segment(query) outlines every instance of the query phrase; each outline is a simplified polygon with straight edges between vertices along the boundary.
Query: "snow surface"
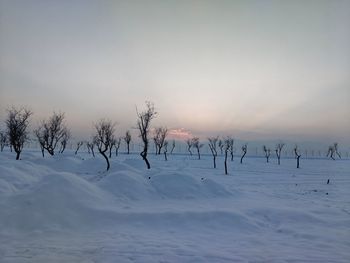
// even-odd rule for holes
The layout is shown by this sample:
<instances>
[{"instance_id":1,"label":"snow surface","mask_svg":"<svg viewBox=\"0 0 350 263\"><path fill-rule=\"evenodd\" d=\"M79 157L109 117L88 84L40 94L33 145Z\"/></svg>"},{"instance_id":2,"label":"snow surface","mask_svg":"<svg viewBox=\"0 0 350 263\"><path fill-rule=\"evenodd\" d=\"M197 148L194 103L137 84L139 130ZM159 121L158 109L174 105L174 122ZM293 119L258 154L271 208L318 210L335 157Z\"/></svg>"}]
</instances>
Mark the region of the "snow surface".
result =
<instances>
[{"instance_id":1,"label":"snow surface","mask_svg":"<svg viewBox=\"0 0 350 263\"><path fill-rule=\"evenodd\" d=\"M206 262L350 262L350 160L301 159L301 169L295 169L295 159L282 159L279 167L273 158L268 165L263 158L246 158L241 165L237 159L229 163L229 175L223 175L223 157L217 157L218 169L212 169L212 157L203 155L201 160L184 155L169 155L169 160L165 162L163 156L150 155L152 169L147 171L138 154L113 156L110 172L104 172L105 166L104 160L98 156L94 159L86 153L75 155L70 152L52 157L41 158L39 151L23 151L22 160L16 161L13 154L7 151L0 154L0 262Z\"/></svg>"}]
</instances>

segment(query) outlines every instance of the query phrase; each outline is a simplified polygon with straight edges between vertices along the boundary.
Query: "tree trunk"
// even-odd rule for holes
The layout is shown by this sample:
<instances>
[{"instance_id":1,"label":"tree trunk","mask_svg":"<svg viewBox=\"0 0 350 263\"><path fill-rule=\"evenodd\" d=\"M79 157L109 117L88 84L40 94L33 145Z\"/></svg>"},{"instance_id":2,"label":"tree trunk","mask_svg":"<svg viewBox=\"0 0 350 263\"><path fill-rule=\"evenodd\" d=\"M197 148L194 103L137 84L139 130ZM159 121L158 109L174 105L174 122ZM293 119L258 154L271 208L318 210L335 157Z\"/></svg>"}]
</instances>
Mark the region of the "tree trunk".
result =
<instances>
[{"instance_id":1,"label":"tree trunk","mask_svg":"<svg viewBox=\"0 0 350 263\"><path fill-rule=\"evenodd\" d=\"M225 159L224 163L225 169L225 175L229 174L228 173L227 168L227 151L225 154Z\"/></svg>"},{"instance_id":2,"label":"tree trunk","mask_svg":"<svg viewBox=\"0 0 350 263\"><path fill-rule=\"evenodd\" d=\"M199 161L200 159L201 155L200 157L200 153L199 149L197 149L198 157Z\"/></svg>"},{"instance_id":3,"label":"tree trunk","mask_svg":"<svg viewBox=\"0 0 350 263\"><path fill-rule=\"evenodd\" d=\"M165 160L166 162L167 160L167 152L164 152Z\"/></svg>"},{"instance_id":4,"label":"tree trunk","mask_svg":"<svg viewBox=\"0 0 350 263\"><path fill-rule=\"evenodd\" d=\"M300 156L297 156L297 168L299 168L299 162Z\"/></svg>"},{"instance_id":5,"label":"tree trunk","mask_svg":"<svg viewBox=\"0 0 350 263\"><path fill-rule=\"evenodd\" d=\"M20 151L16 151L16 160L19 160L20 156L21 151L20 153Z\"/></svg>"},{"instance_id":6,"label":"tree trunk","mask_svg":"<svg viewBox=\"0 0 350 263\"><path fill-rule=\"evenodd\" d=\"M105 159L107 163L107 167L106 171L108 171L110 169L110 165L109 160L105 153L105 152L100 151L101 154Z\"/></svg>"},{"instance_id":7,"label":"tree trunk","mask_svg":"<svg viewBox=\"0 0 350 263\"><path fill-rule=\"evenodd\" d=\"M145 162L148 170L149 169L151 168L150 165L150 164L147 158L147 153L144 151L140 153L140 154Z\"/></svg>"},{"instance_id":8,"label":"tree trunk","mask_svg":"<svg viewBox=\"0 0 350 263\"><path fill-rule=\"evenodd\" d=\"M241 157L240 161L241 165L243 161L244 156L245 158L246 152L244 152L244 153Z\"/></svg>"},{"instance_id":9,"label":"tree trunk","mask_svg":"<svg viewBox=\"0 0 350 263\"><path fill-rule=\"evenodd\" d=\"M130 146L128 142L127 144L127 154L131 153L130 152Z\"/></svg>"},{"instance_id":10,"label":"tree trunk","mask_svg":"<svg viewBox=\"0 0 350 263\"><path fill-rule=\"evenodd\" d=\"M216 156L213 156L214 168L216 168Z\"/></svg>"}]
</instances>

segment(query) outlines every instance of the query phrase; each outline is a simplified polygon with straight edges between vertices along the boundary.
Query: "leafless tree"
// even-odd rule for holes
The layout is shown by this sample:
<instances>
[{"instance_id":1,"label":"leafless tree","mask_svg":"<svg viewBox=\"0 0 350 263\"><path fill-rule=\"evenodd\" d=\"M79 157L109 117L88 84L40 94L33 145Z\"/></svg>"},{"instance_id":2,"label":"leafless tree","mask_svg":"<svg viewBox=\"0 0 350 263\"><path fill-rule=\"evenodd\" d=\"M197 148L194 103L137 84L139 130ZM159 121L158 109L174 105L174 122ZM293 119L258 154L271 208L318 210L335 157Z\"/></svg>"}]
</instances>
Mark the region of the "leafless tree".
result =
<instances>
[{"instance_id":1,"label":"leafless tree","mask_svg":"<svg viewBox=\"0 0 350 263\"><path fill-rule=\"evenodd\" d=\"M172 146L170 154L173 154L173 152L175 148L176 144L175 145L175 140L172 141Z\"/></svg>"},{"instance_id":2,"label":"leafless tree","mask_svg":"<svg viewBox=\"0 0 350 263\"><path fill-rule=\"evenodd\" d=\"M117 157L118 155L119 150L121 143L121 138L117 138L115 143L115 147L116 151L115 152Z\"/></svg>"},{"instance_id":3,"label":"leafless tree","mask_svg":"<svg viewBox=\"0 0 350 263\"><path fill-rule=\"evenodd\" d=\"M95 145L96 145L99 152L105 159L107 163L107 172L110 168L110 163L106 153L109 149L109 147L111 142L114 138L114 130L115 130L114 126L115 126L110 120L105 120L103 119L96 123L95 126L96 133L93 137L93 141Z\"/></svg>"},{"instance_id":4,"label":"leafless tree","mask_svg":"<svg viewBox=\"0 0 350 263\"><path fill-rule=\"evenodd\" d=\"M154 137L153 137L156 148L156 154L161 154L161 150L164 144L166 136L167 136L168 130L166 127L158 127L160 128L156 128L155 131Z\"/></svg>"},{"instance_id":5,"label":"leafless tree","mask_svg":"<svg viewBox=\"0 0 350 263\"><path fill-rule=\"evenodd\" d=\"M223 141L220 139L218 142L218 146L220 149L220 154L223 155L223 151L224 145Z\"/></svg>"},{"instance_id":6,"label":"leafless tree","mask_svg":"<svg viewBox=\"0 0 350 263\"><path fill-rule=\"evenodd\" d=\"M193 145L193 140L191 139L187 139L186 142L188 151L190 154L191 157L192 155L191 149Z\"/></svg>"},{"instance_id":7,"label":"leafless tree","mask_svg":"<svg viewBox=\"0 0 350 263\"><path fill-rule=\"evenodd\" d=\"M35 135L37 139L41 150L42 156L43 157L44 157L45 147L46 138L45 140L46 133L45 135L42 127L38 127L40 128L34 130L34 135Z\"/></svg>"},{"instance_id":8,"label":"leafless tree","mask_svg":"<svg viewBox=\"0 0 350 263\"><path fill-rule=\"evenodd\" d=\"M140 134L138 135L141 137L143 144L143 150L140 154L143 159L146 163L147 169L150 169L150 164L147 158L147 157L149 142L148 136L149 134L151 120L156 117L156 112L154 106L154 104L150 102L146 102L146 110L142 112L137 112L137 118L138 116L137 125Z\"/></svg>"},{"instance_id":9,"label":"leafless tree","mask_svg":"<svg viewBox=\"0 0 350 263\"><path fill-rule=\"evenodd\" d=\"M300 166L300 161L301 153L300 155L298 147L299 146L295 145L294 150L295 157L297 161L297 168L301 167Z\"/></svg>"},{"instance_id":10,"label":"leafless tree","mask_svg":"<svg viewBox=\"0 0 350 263\"><path fill-rule=\"evenodd\" d=\"M116 144L116 139L113 135L113 137L110 141L109 148L109 158L113 157L112 156L112 150L113 148Z\"/></svg>"},{"instance_id":11,"label":"leafless tree","mask_svg":"<svg viewBox=\"0 0 350 263\"><path fill-rule=\"evenodd\" d=\"M163 145L164 149L163 153L164 152L165 161L167 161L167 153L168 141L165 140Z\"/></svg>"},{"instance_id":12,"label":"leafless tree","mask_svg":"<svg viewBox=\"0 0 350 263\"><path fill-rule=\"evenodd\" d=\"M199 161L201 157L200 153L200 150L203 146L203 144L201 144L198 137L194 137L193 139L192 137L192 144L194 148L196 148Z\"/></svg>"},{"instance_id":13,"label":"leafless tree","mask_svg":"<svg viewBox=\"0 0 350 263\"><path fill-rule=\"evenodd\" d=\"M95 157L94 150L94 146L95 146L94 142L91 142L87 141L86 143L88 151L88 153L90 153L90 151L93 156L94 157Z\"/></svg>"},{"instance_id":14,"label":"leafless tree","mask_svg":"<svg viewBox=\"0 0 350 263\"><path fill-rule=\"evenodd\" d=\"M16 153L16 160L18 160L22 151L24 144L28 138L28 133L27 129L29 125L29 119L33 112L26 108L22 108L18 109L13 107L7 110L8 114L6 121L7 132L7 136L9 143L13 148Z\"/></svg>"},{"instance_id":15,"label":"leafless tree","mask_svg":"<svg viewBox=\"0 0 350 263\"><path fill-rule=\"evenodd\" d=\"M267 163L269 162L269 158L271 154L271 152L270 148L267 148L264 144L263 149L263 150L265 154L265 156Z\"/></svg>"},{"instance_id":16,"label":"leafless tree","mask_svg":"<svg viewBox=\"0 0 350 263\"><path fill-rule=\"evenodd\" d=\"M231 161L233 161L234 153L235 149L234 148L234 139L230 137L228 138L229 142L228 140L229 146L229 150L231 157Z\"/></svg>"},{"instance_id":17,"label":"leafless tree","mask_svg":"<svg viewBox=\"0 0 350 263\"><path fill-rule=\"evenodd\" d=\"M224 147L225 157L224 161L225 175L229 174L228 173L227 166L227 161L228 153L230 149L230 146L232 138L228 137L226 139L225 138L223 143Z\"/></svg>"},{"instance_id":18,"label":"leafless tree","mask_svg":"<svg viewBox=\"0 0 350 263\"><path fill-rule=\"evenodd\" d=\"M54 112L52 116L47 120L43 120L37 130L35 130L35 134L38 138L39 142L41 141L45 142L42 145L45 150L51 155L54 155L54 152L57 145L62 139L65 136L67 129L64 123L64 113L56 113ZM40 140L38 136L42 137L40 138Z\"/></svg>"},{"instance_id":19,"label":"leafless tree","mask_svg":"<svg viewBox=\"0 0 350 263\"><path fill-rule=\"evenodd\" d=\"M283 148L285 145L285 144L281 142L277 144L276 147L275 151L277 156L278 161L278 165L280 165L281 152Z\"/></svg>"},{"instance_id":20,"label":"leafless tree","mask_svg":"<svg viewBox=\"0 0 350 263\"><path fill-rule=\"evenodd\" d=\"M63 135L61 139L61 147L59 152L62 153L63 153L66 148L68 142L71 136L71 134L69 130L65 127L63 131Z\"/></svg>"},{"instance_id":21,"label":"leafless tree","mask_svg":"<svg viewBox=\"0 0 350 263\"><path fill-rule=\"evenodd\" d=\"M1 131L0 132L0 148L1 152L2 152L4 148L7 143L7 137L5 132Z\"/></svg>"},{"instance_id":22,"label":"leafless tree","mask_svg":"<svg viewBox=\"0 0 350 263\"><path fill-rule=\"evenodd\" d=\"M76 156L80 148L84 143L83 141L78 141L76 145L76 149L75 154Z\"/></svg>"},{"instance_id":23,"label":"leafless tree","mask_svg":"<svg viewBox=\"0 0 350 263\"><path fill-rule=\"evenodd\" d=\"M240 161L241 165L243 161L243 159L245 156L247 152L247 143L243 145L242 144L241 150L242 148L242 155Z\"/></svg>"},{"instance_id":24,"label":"leafless tree","mask_svg":"<svg viewBox=\"0 0 350 263\"><path fill-rule=\"evenodd\" d=\"M216 164L217 150L216 148L218 140L218 136L216 137L212 137L208 138L209 143L209 147L211 151L213 158L214 169L215 167L216 169Z\"/></svg>"},{"instance_id":25,"label":"leafless tree","mask_svg":"<svg viewBox=\"0 0 350 263\"><path fill-rule=\"evenodd\" d=\"M334 144L334 150L336 154L339 158L340 160L341 158L341 156L338 150L338 144L336 141Z\"/></svg>"},{"instance_id":26,"label":"leafless tree","mask_svg":"<svg viewBox=\"0 0 350 263\"><path fill-rule=\"evenodd\" d=\"M127 154L130 154L130 143L132 138L131 135L130 131L128 130L125 135L124 138L123 138L127 146Z\"/></svg>"},{"instance_id":27,"label":"leafless tree","mask_svg":"<svg viewBox=\"0 0 350 263\"><path fill-rule=\"evenodd\" d=\"M335 142L334 144L329 146L327 154L327 157L329 157L334 160L335 160L334 155L336 154L339 158L340 160L341 158L341 156L339 152L338 151L338 143Z\"/></svg>"}]
</instances>

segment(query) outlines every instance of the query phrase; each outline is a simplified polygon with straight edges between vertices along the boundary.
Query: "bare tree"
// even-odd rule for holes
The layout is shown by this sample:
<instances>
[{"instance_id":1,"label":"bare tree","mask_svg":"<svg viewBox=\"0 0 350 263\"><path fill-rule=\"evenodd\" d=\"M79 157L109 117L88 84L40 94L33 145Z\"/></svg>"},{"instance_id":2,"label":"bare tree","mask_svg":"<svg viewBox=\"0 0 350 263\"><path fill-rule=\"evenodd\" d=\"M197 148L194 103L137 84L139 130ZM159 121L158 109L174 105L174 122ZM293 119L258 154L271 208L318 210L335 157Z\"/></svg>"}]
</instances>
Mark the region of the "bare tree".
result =
<instances>
[{"instance_id":1,"label":"bare tree","mask_svg":"<svg viewBox=\"0 0 350 263\"><path fill-rule=\"evenodd\" d=\"M7 143L7 137L5 132L1 131L0 132L0 148L1 152L2 152L4 148Z\"/></svg>"},{"instance_id":2,"label":"bare tree","mask_svg":"<svg viewBox=\"0 0 350 263\"><path fill-rule=\"evenodd\" d=\"M71 135L70 131L65 127L63 131L63 135L61 139L61 147L59 152L62 153L65 151L69 138L70 140Z\"/></svg>"},{"instance_id":3,"label":"bare tree","mask_svg":"<svg viewBox=\"0 0 350 263\"><path fill-rule=\"evenodd\" d=\"M91 142L87 141L86 143L88 151L88 153L90 153L90 151L93 156L94 157L95 157L94 150L94 146L95 146L94 142Z\"/></svg>"},{"instance_id":4,"label":"bare tree","mask_svg":"<svg viewBox=\"0 0 350 263\"><path fill-rule=\"evenodd\" d=\"M225 175L229 174L228 173L227 166L227 161L228 153L230 149L230 146L232 138L228 137L226 139L225 138L223 143L224 147L225 157L224 161Z\"/></svg>"},{"instance_id":5,"label":"bare tree","mask_svg":"<svg viewBox=\"0 0 350 263\"><path fill-rule=\"evenodd\" d=\"M28 133L27 129L29 125L29 119L32 114L30 110L26 108L22 108L18 109L14 107L8 109L8 115L6 121L7 132L7 136L9 143L13 148L16 153L16 160L18 160L22 151L24 144L28 138Z\"/></svg>"},{"instance_id":6,"label":"bare tree","mask_svg":"<svg viewBox=\"0 0 350 263\"><path fill-rule=\"evenodd\" d=\"M127 154L130 154L130 143L132 138L131 135L130 131L128 130L125 135L124 138L123 138L126 143L127 147Z\"/></svg>"},{"instance_id":7,"label":"bare tree","mask_svg":"<svg viewBox=\"0 0 350 263\"><path fill-rule=\"evenodd\" d=\"M156 112L154 108L154 104L150 102L146 102L146 110L142 112L137 112L137 118L138 116L137 125L140 134L138 135L141 137L143 144L143 150L140 154L143 159L146 163L147 169L150 169L150 164L147 158L148 148L149 142L148 138L150 127L151 120L156 117Z\"/></svg>"},{"instance_id":8,"label":"bare tree","mask_svg":"<svg viewBox=\"0 0 350 263\"><path fill-rule=\"evenodd\" d=\"M116 144L116 139L113 135L113 137L110 141L109 148L109 158L113 157L112 156L112 150L113 148Z\"/></svg>"},{"instance_id":9,"label":"bare tree","mask_svg":"<svg viewBox=\"0 0 350 263\"><path fill-rule=\"evenodd\" d=\"M167 153L168 141L165 140L163 145L164 149L163 153L164 152L165 161L167 161Z\"/></svg>"},{"instance_id":10,"label":"bare tree","mask_svg":"<svg viewBox=\"0 0 350 263\"><path fill-rule=\"evenodd\" d=\"M212 137L208 138L209 143L209 147L211 151L213 158L214 169L215 167L216 169L216 164L217 150L216 148L218 140L218 136L216 137Z\"/></svg>"},{"instance_id":11,"label":"bare tree","mask_svg":"<svg viewBox=\"0 0 350 263\"><path fill-rule=\"evenodd\" d=\"M234 148L234 139L230 137L228 139L229 146L229 150L231 157L231 161L233 161L234 153L235 149Z\"/></svg>"},{"instance_id":12,"label":"bare tree","mask_svg":"<svg viewBox=\"0 0 350 263\"><path fill-rule=\"evenodd\" d=\"M295 145L294 150L295 157L297 161L297 168L301 167L300 166L300 161L301 153L300 155L298 147L299 146Z\"/></svg>"},{"instance_id":13,"label":"bare tree","mask_svg":"<svg viewBox=\"0 0 350 263\"><path fill-rule=\"evenodd\" d=\"M45 150L51 155L54 155L54 152L57 145L66 134L67 129L64 123L64 113L56 113L54 112L52 116L47 120L43 120L37 130L35 130L35 134L38 138L39 142L41 141L45 142L42 145ZM42 137L39 139L38 135Z\"/></svg>"},{"instance_id":14,"label":"bare tree","mask_svg":"<svg viewBox=\"0 0 350 263\"><path fill-rule=\"evenodd\" d=\"M115 143L115 147L116 151L115 152L117 157L118 155L119 150L121 143L121 138L117 138Z\"/></svg>"},{"instance_id":15,"label":"bare tree","mask_svg":"<svg viewBox=\"0 0 350 263\"><path fill-rule=\"evenodd\" d=\"M241 165L243 161L243 159L245 156L247 152L247 143L245 144L241 147L242 151L242 155L240 161Z\"/></svg>"},{"instance_id":16,"label":"bare tree","mask_svg":"<svg viewBox=\"0 0 350 263\"><path fill-rule=\"evenodd\" d=\"M341 156L338 150L338 143L335 142L333 148L334 146L334 150L336 154L339 158L340 160L341 158Z\"/></svg>"},{"instance_id":17,"label":"bare tree","mask_svg":"<svg viewBox=\"0 0 350 263\"><path fill-rule=\"evenodd\" d=\"M35 135L37 139L41 150L42 156L43 157L44 157L45 147L45 142L46 142L45 138L46 134L44 134L44 132L42 128L43 127L39 127L39 128L34 130L34 135Z\"/></svg>"},{"instance_id":18,"label":"bare tree","mask_svg":"<svg viewBox=\"0 0 350 263\"><path fill-rule=\"evenodd\" d=\"M218 146L220 149L220 154L223 155L223 150L224 144L222 140L220 139L218 142Z\"/></svg>"},{"instance_id":19,"label":"bare tree","mask_svg":"<svg viewBox=\"0 0 350 263\"><path fill-rule=\"evenodd\" d=\"M285 145L285 144L281 142L277 144L276 147L275 151L277 156L278 161L278 165L280 165L281 152L283 148Z\"/></svg>"},{"instance_id":20,"label":"bare tree","mask_svg":"<svg viewBox=\"0 0 350 263\"><path fill-rule=\"evenodd\" d=\"M193 145L193 140L191 139L187 139L186 142L188 151L190 154L191 157L192 155L191 149Z\"/></svg>"},{"instance_id":21,"label":"bare tree","mask_svg":"<svg viewBox=\"0 0 350 263\"><path fill-rule=\"evenodd\" d=\"M175 140L172 141L172 146L170 154L173 154L173 152L175 148L176 144L175 145Z\"/></svg>"},{"instance_id":22,"label":"bare tree","mask_svg":"<svg viewBox=\"0 0 350 263\"><path fill-rule=\"evenodd\" d=\"M78 141L76 145L76 149L75 154L76 156L80 148L83 144L85 142L81 141Z\"/></svg>"},{"instance_id":23,"label":"bare tree","mask_svg":"<svg viewBox=\"0 0 350 263\"><path fill-rule=\"evenodd\" d=\"M200 150L203 146L203 144L201 144L198 137L194 137L193 139L192 137L192 144L194 148L196 148L199 161L201 157L200 153Z\"/></svg>"},{"instance_id":24,"label":"bare tree","mask_svg":"<svg viewBox=\"0 0 350 263\"><path fill-rule=\"evenodd\" d=\"M110 120L106 120L102 119L96 124L95 125L96 133L93 137L93 141L94 143L97 147L99 152L105 159L107 163L107 172L110 168L110 165L109 160L106 154L108 150L112 140L114 139L114 126L115 126Z\"/></svg>"},{"instance_id":25,"label":"bare tree","mask_svg":"<svg viewBox=\"0 0 350 263\"><path fill-rule=\"evenodd\" d=\"M269 162L269 158L271 154L271 150L264 145L263 148L263 150L265 154L266 162L268 163Z\"/></svg>"},{"instance_id":26,"label":"bare tree","mask_svg":"<svg viewBox=\"0 0 350 263\"><path fill-rule=\"evenodd\" d=\"M160 127L155 129L155 133L153 138L155 143L156 149L156 154L161 154L161 150L164 144L166 136L167 136L168 130L166 127Z\"/></svg>"}]
</instances>

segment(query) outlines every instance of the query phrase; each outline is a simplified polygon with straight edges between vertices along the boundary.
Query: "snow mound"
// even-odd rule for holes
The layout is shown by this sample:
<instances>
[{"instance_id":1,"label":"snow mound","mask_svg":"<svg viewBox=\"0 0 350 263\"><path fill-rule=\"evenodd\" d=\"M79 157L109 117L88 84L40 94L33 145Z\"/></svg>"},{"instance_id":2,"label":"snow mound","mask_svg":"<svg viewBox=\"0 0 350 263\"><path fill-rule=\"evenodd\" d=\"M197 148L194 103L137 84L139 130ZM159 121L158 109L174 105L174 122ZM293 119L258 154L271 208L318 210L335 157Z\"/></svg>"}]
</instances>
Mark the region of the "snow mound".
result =
<instances>
[{"instance_id":1,"label":"snow mound","mask_svg":"<svg viewBox=\"0 0 350 263\"><path fill-rule=\"evenodd\" d=\"M213 180L202 177L198 177L183 173L172 172L168 173L163 173L155 175L150 178L150 182L159 196L163 198L186 199L190 199L208 197L220 197L229 196L231 193L226 190L223 186L216 183Z\"/></svg>"}]
</instances>

